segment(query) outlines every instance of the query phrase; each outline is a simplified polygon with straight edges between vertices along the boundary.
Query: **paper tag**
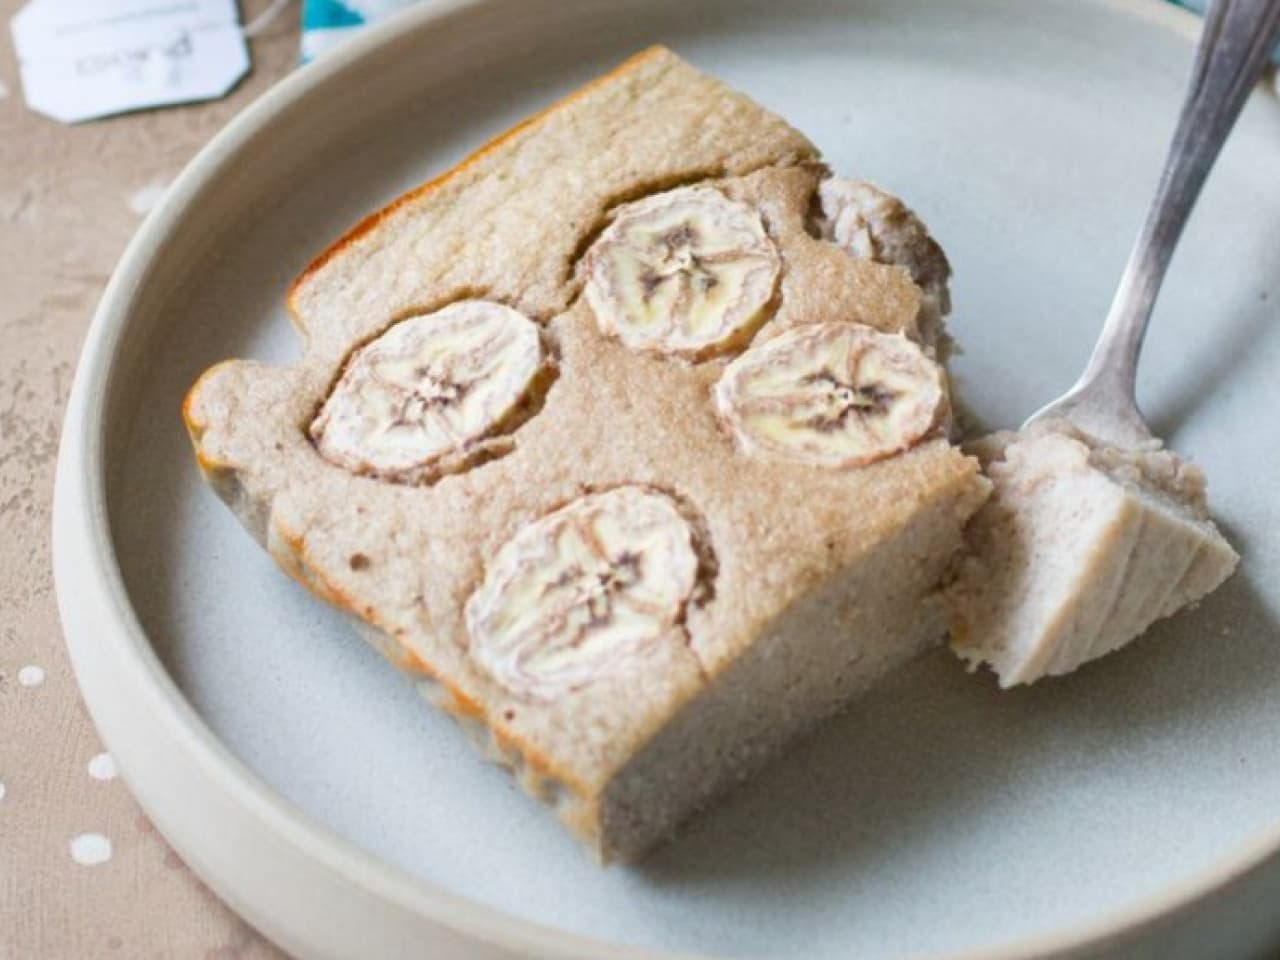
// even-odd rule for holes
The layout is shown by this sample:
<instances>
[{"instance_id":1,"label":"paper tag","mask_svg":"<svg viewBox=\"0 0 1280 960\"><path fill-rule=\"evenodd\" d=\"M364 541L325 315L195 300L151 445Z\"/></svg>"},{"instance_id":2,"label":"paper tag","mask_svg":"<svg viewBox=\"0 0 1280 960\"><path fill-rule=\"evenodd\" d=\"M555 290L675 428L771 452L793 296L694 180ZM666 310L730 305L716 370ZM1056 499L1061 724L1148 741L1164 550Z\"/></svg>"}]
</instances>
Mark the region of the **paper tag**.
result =
<instances>
[{"instance_id":1,"label":"paper tag","mask_svg":"<svg viewBox=\"0 0 1280 960\"><path fill-rule=\"evenodd\" d=\"M31 109L63 122L71 123L138 109L220 98L249 70L250 57L239 23L235 0L31 0L13 19L11 26L26 100Z\"/></svg>"}]
</instances>

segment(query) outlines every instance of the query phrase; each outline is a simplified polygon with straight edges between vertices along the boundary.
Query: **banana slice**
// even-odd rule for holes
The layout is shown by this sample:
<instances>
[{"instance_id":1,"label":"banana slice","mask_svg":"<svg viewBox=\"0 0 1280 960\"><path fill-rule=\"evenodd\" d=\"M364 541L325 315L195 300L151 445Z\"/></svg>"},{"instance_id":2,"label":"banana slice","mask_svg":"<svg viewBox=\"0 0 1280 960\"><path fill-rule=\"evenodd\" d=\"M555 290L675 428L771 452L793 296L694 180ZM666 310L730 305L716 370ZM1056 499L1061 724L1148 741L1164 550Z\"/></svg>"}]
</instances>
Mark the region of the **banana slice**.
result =
<instances>
[{"instance_id":1,"label":"banana slice","mask_svg":"<svg viewBox=\"0 0 1280 960\"><path fill-rule=\"evenodd\" d=\"M674 354L696 360L730 350L746 342L767 316L781 268L781 258L756 211L708 187L674 189L625 206L585 255L585 293L603 333L615 336L631 349Z\"/></svg>"},{"instance_id":2,"label":"banana slice","mask_svg":"<svg viewBox=\"0 0 1280 960\"><path fill-rule=\"evenodd\" d=\"M922 292L919 323L921 340L929 346L940 336L942 318L950 311L949 280L951 270L945 254L916 214L899 199L867 181L831 177L819 184L819 205L822 215L820 227L824 237L855 256L905 268Z\"/></svg>"},{"instance_id":3,"label":"banana slice","mask_svg":"<svg viewBox=\"0 0 1280 960\"><path fill-rule=\"evenodd\" d=\"M482 583L466 604L466 618L472 656L496 681L517 695L549 701L586 685L607 672L623 671L650 647L672 632L695 588L698 566L691 527L668 497L637 486L626 486L578 499L520 530L496 555Z\"/></svg>"},{"instance_id":4,"label":"banana slice","mask_svg":"<svg viewBox=\"0 0 1280 960\"><path fill-rule=\"evenodd\" d=\"M843 321L802 325L750 349L727 366L714 391L717 410L748 453L830 467L861 466L908 449L936 427L946 403L941 370L915 343L900 334L885 334L863 325Z\"/></svg>"},{"instance_id":5,"label":"banana slice","mask_svg":"<svg viewBox=\"0 0 1280 960\"><path fill-rule=\"evenodd\" d=\"M495 302L460 301L435 312L399 321L381 336L356 351L308 431L322 457L353 472L396 482L421 483L465 467L503 444L495 435L518 420L523 404L546 365L538 327L520 312Z\"/></svg>"}]
</instances>

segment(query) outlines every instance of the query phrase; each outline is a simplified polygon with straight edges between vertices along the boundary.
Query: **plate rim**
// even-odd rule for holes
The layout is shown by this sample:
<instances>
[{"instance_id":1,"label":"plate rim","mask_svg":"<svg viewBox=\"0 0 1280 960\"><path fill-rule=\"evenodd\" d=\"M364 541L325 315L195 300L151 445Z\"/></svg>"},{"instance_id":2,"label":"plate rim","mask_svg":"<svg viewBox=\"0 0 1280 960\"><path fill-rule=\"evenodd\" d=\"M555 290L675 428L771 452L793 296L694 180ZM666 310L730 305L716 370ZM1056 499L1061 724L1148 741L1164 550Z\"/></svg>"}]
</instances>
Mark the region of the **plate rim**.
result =
<instances>
[{"instance_id":1,"label":"plate rim","mask_svg":"<svg viewBox=\"0 0 1280 960\"><path fill-rule=\"evenodd\" d=\"M129 242L103 293L85 336L63 422L55 478L52 531L54 583L63 632L78 685L95 724L143 809L201 879L238 912L280 945L315 945L272 910L306 911L303 902L263 909L237 895L235 883L210 863L209 850L171 826L150 786L139 789L145 762L112 702L126 697L151 714L151 736L162 737L170 758L187 760L187 774L202 780L192 795L218 795L243 821L238 825L248 833L259 832L295 858L292 870L321 870L327 881L359 896L361 903L395 907L401 945L419 941L428 926L456 950L486 949L486 955L611 960L713 960L703 955L665 952L602 941L510 914L450 891L367 853L284 798L230 751L189 703L161 661L134 610L115 553L106 507L106 405L122 343L150 265L169 235L181 229L189 207L206 185L294 102L361 65L408 32L428 35L436 25L505 0L432 0L369 27L335 51L284 78L243 109L196 154ZM1280 808L1274 826L1220 858L1196 876L1080 925L970 950L927 954L936 960L1019 960L1117 946L1169 922L1185 910L1226 892L1280 854ZM1092 4L1193 40L1201 23L1194 14L1163 0L1088 0Z\"/></svg>"}]
</instances>

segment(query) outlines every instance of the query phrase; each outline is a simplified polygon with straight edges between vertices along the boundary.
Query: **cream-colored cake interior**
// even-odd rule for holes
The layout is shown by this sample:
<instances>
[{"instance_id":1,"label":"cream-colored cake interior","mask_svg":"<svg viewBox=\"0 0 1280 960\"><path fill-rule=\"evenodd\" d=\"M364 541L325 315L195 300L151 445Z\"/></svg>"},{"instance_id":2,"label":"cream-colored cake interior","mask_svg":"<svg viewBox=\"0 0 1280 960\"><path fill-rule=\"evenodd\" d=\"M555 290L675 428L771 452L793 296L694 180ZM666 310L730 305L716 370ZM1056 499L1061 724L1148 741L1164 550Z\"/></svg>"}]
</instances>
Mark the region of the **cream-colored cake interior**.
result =
<instances>
[{"instance_id":1,"label":"cream-colored cake interior","mask_svg":"<svg viewBox=\"0 0 1280 960\"><path fill-rule=\"evenodd\" d=\"M1125 451L1105 446L1064 424L1048 424L1017 435L1001 435L983 445L986 471L996 487L990 502L975 516L968 533L970 551L949 591L954 649L971 663L990 663L1005 687L1067 672L1131 642L1154 622L1201 598L1230 574L1238 558L1207 517L1203 475L1168 451Z\"/></svg>"}]
</instances>

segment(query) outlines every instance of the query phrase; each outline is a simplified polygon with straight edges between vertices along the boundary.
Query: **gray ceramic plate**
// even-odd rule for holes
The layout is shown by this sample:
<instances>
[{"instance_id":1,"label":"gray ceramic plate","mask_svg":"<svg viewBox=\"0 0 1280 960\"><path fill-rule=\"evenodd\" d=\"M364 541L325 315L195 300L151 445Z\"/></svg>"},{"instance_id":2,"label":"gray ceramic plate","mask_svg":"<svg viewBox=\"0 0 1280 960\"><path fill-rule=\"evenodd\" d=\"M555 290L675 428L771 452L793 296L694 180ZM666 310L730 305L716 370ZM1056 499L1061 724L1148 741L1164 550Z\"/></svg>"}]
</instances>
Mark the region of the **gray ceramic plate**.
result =
<instances>
[{"instance_id":1,"label":"gray ceramic plate","mask_svg":"<svg viewBox=\"0 0 1280 960\"><path fill-rule=\"evenodd\" d=\"M192 164L130 248L100 308L76 383L58 477L56 560L62 612L83 691L129 782L165 834L218 891L279 942L304 955L346 957L757 955L817 958L939 953L991 957L1139 941L1164 955L1256 945L1273 932L1275 910L1250 909L1275 890L1274 868L1251 869L1280 846L1280 417L1280 103L1258 94L1216 170L1183 244L1158 311L1140 385L1157 428L1208 468L1217 515L1245 557L1241 573L1199 609L1159 626L1132 648L1067 679L1007 694L939 652L906 671L706 815L640 868L600 871L496 769L474 759L457 730L417 701L411 687L272 566L198 480L177 413L182 393L202 368L231 354L285 362L298 352L280 297L307 258L365 212L455 161L486 138L643 45L659 39L784 114L822 146L837 168L881 181L919 207L954 258L959 388L985 422L1010 425L1068 384L1086 355L1154 179L1190 63L1194 19L1153 0L897 0L716 0L457 2L434 0L293 77L245 113Z\"/></svg>"}]
</instances>

